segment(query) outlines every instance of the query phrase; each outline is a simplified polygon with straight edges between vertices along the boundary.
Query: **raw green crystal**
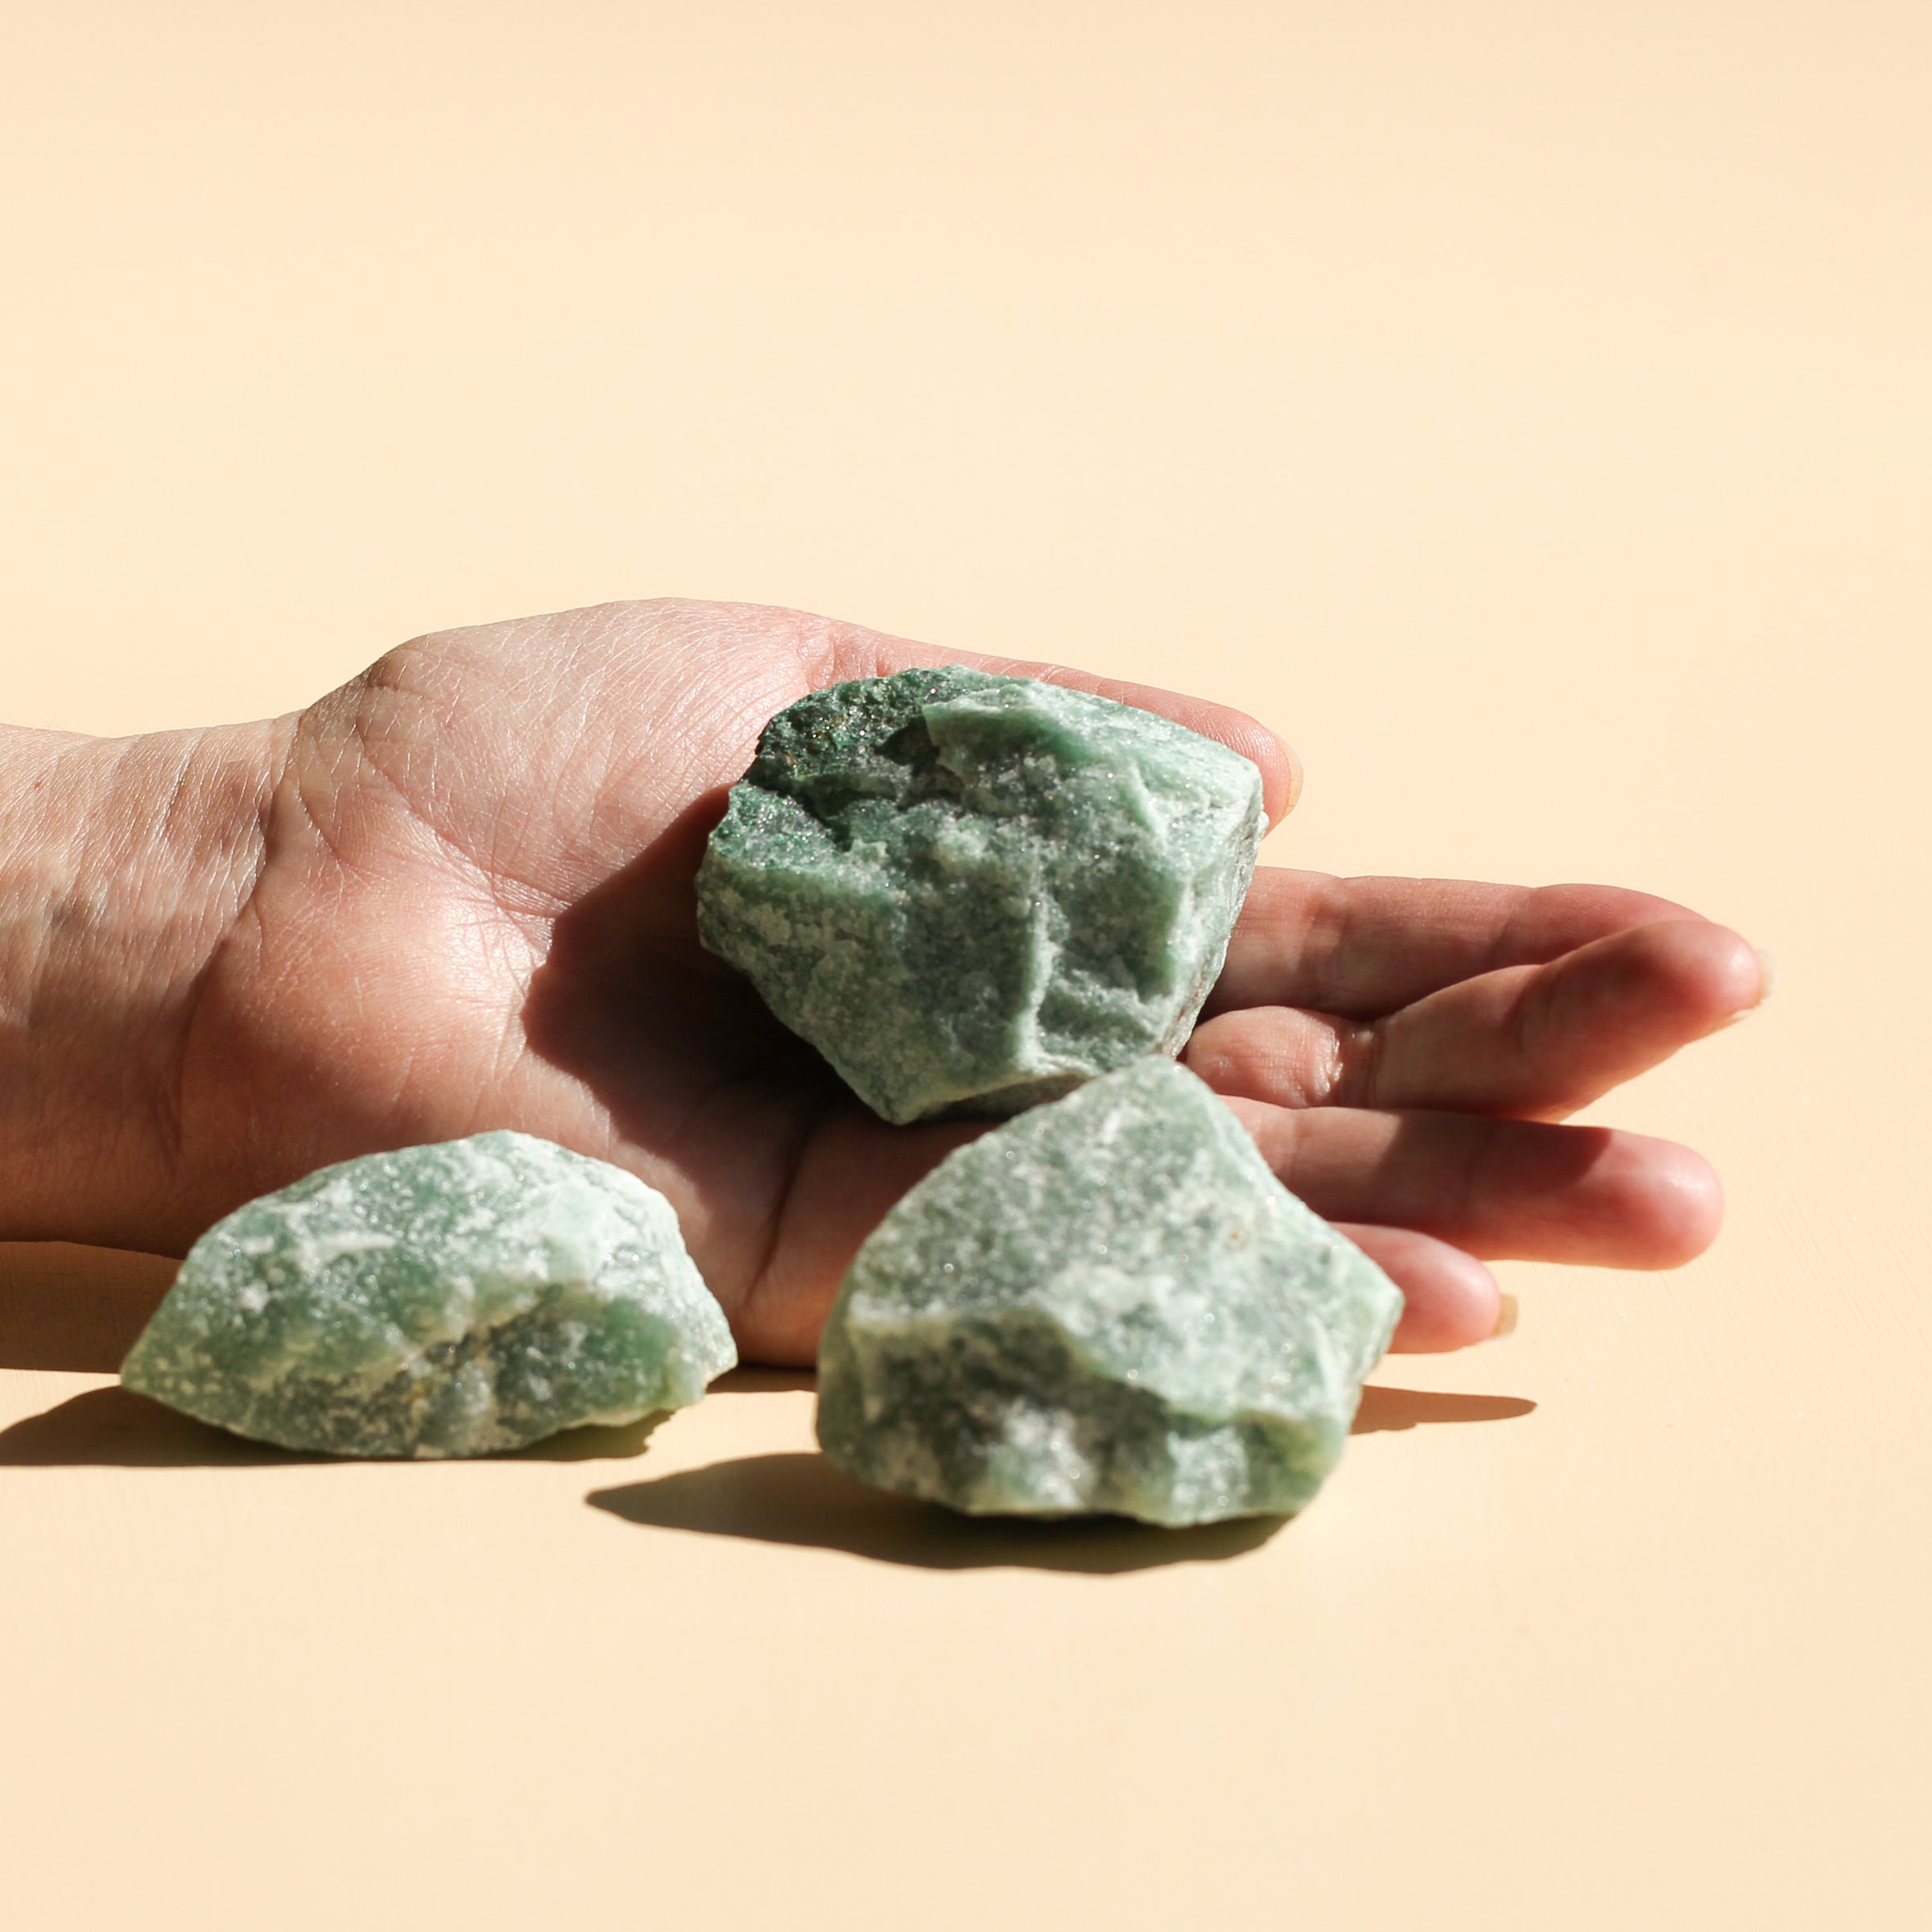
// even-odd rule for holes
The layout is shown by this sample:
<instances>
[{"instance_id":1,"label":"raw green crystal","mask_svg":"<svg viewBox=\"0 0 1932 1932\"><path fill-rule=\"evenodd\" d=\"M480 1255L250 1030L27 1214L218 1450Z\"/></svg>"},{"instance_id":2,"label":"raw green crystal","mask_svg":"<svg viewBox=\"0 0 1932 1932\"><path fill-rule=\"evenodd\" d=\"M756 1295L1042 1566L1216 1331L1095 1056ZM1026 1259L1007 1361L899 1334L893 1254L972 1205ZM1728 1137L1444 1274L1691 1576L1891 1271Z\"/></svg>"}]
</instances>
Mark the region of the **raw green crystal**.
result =
<instances>
[{"instance_id":1,"label":"raw green crystal","mask_svg":"<svg viewBox=\"0 0 1932 1932\"><path fill-rule=\"evenodd\" d=\"M125 1385L236 1433L289 1447L358 1456L451 1457L513 1448L578 1424L614 1424L694 1402L737 1356L725 1320L684 1249L674 1212L663 1196L625 1171L519 1133L497 1132L342 1162L241 1208L201 1236L122 1367Z\"/></svg>"},{"instance_id":2,"label":"raw green crystal","mask_svg":"<svg viewBox=\"0 0 1932 1932\"><path fill-rule=\"evenodd\" d=\"M700 930L706 945L749 974L777 1017L817 1047L865 1100L887 1120L1012 1114L1139 1057L1179 1049L1220 967L1265 827L1259 770L1238 753L1152 713L1051 684L948 667L845 683L811 694L770 720L750 770L734 789L698 877Z\"/></svg>"},{"instance_id":3,"label":"raw green crystal","mask_svg":"<svg viewBox=\"0 0 1932 1932\"><path fill-rule=\"evenodd\" d=\"M1279 1184L1232 1113L1196 1077L1166 1060L1148 1059L1100 1079L956 1150L898 1203L855 1257L825 1327L819 1354L819 1439L831 1459L859 1480L976 1513L1117 1513L1168 1525L1299 1509L1340 1458L1365 1375L1385 1350L1401 1308L1401 1294L1373 1263Z\"/></svg>"}]
</instances>

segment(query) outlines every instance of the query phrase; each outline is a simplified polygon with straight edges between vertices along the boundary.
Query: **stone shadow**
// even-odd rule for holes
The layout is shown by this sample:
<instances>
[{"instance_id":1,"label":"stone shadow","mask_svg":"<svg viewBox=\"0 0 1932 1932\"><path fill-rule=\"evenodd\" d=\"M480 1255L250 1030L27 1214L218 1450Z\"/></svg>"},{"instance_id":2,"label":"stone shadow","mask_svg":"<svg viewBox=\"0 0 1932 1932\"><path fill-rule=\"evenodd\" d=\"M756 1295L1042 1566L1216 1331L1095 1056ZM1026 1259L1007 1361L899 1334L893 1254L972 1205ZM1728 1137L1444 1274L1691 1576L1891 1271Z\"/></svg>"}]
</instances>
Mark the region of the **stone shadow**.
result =
<instances>
[{"instance_id":1,"label":"stone shadow","mask_svg":"<svg viewBox=\"0 0 1932 1932\"><path fill-rule=\"evenodd\" d=\"M1093 1574L1115 1574L1188 1562L1225 1561L1259 1548L1291 1519L1274 1515L1182 1530L1163 1530L1113 1517L1046 1521L962 1516L939 1506L871 1490L844 1476L820 1453L790 1451L747 1457L594 1492L585 1497L588 1505L638 1526L838 1551L888 1563L938 1570L1018 1567ZM1534 1412L1537 1404L1524 1397L1414 1391L1372 1385L1365 1389L1352 1433L1366 1434L1428 1426L1510 1420ZM809 1388L811 1378L800 1374L793 1385Z\"/></svg>"},{"instance_id":2,"label":"stone shadow","mask_svg":"<svg viewBox=\"0 0 1932 1932\"><path fill-rule=\"evenodd\" d=\"M257 1443L189 1418L118 1386L90 1389L0 1431L0 1467L102 1467L166 1468L243 1467L323 1462L331 1459Z\"/></svg>"},{"instance_id":3,"label":"stone shadow","mask_svg":"<svg viewBox=\"0 0 1932 1932\"><path fill-rule=\"evenodd\" d=\"M1162 1530L1114 1517L1051 1521L962 1516L939 1506L870 1489L846 1477L817 1452L783 1452L743 1458L589 1494L588 1505L633 1525L795 1546L831 1550L883 1563L940 1571L1009 1567L1092 1574L1116 1574L1190 1562L1225 1560L1249 1553L1269 1540L1288 1518L1270 1516L1183 1530Z\"/></svg>"},{"instance_id":4,"label":"stone shadow","mask_svg":"<svg viewBox=\"0 0 1932 1932\"><path fill-rule=\"evenodd\" d=\"M354 1459L279 1448L199 1422L118 1386L90 1389L0 1430L0 1468L112 1467L133 1468L206 1468L341 1463ZM458 1459L481 1461L531 1460L566 1462L633 1459L642 1452L653 1430L667 1418L662 1412L628 1424L568 1430L522 1449L494 1456Z\"/></svg>"}]
</instances>

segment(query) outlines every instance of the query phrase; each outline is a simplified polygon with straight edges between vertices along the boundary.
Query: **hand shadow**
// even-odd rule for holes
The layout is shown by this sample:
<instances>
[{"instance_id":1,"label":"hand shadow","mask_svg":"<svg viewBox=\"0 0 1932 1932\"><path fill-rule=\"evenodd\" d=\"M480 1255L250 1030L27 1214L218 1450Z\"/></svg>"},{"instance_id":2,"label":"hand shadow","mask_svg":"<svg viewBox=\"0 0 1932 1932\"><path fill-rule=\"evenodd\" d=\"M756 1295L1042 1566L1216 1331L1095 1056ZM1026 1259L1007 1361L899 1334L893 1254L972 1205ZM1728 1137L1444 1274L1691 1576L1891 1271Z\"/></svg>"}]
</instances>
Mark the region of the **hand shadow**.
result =
<instances>
[{"instance_id":1,"label":"hand shadow","mask_svg":"<svg viewBox=\"0 0 1932 1932\"><path fill-rule=\"evenodd\" d=\"M1356 1435L1392 1430L1406 1430L1422 1425L1476 1422L1513 1419L1533 1414L1538 1405L1528 1397L1428 1392L1371 1385L1365 1386L1351 1433Z\"/></svg>"},{"instance_id":2,"label":"hand shadow","mask_svg":"<svg viewBox=\"0 0 1932 1932\"><path fill-rule=\"evenodd\" d=\"M179 1261L152 1255L52 1242L0 1243L0 1369L114 1373L172 1282Z\"/></svg>"},{"instance_id":3,"label":"hand shadow","mask_svg":"<svg viewBox=\"0 0 1932 1932\"><path fill-rule=\"evenodd\" d=\"M254 1442L193 1419L117 1385L90 1389L0 1431L0 1467L220 1468L325 1462L332 1459Z\"/></svg>"},{"instance_id":4,"label":"hand shadow","mask_svg":"<svg viewBox=\"0 0 1932 1932\"><path fill-rule=\"evenodd\" d=\"M0 1431L0 1467L221 1468L337 1463L361 1459L279 1448L205 1424L121 1387L93 1389ZM642 1452L651 1433L667 1418L662 1411L626 1424L570 1429L522 1448L478 1458L423 1459L424 1462L522 1460L568 1462L634 1458Z\"/></svg>"},{"instance_id":5,"label":"hand shadow","mask_svg":"<svg viewBox=\"0 0 1932 1932\"><path fill-rule=\"evenodd\" d=\"M847 1088L815 1050L777 1019L746 977L700 943L695 880L712 832L725 811L729 787L719 786L695 801L638 856L566 909L554 923L546 960L533 975L521 1016L526 1040L539 1057L588 1087L628 1138L649 1144L675 1121L680 1136L699 1133L716 1157L741 1140L741 1105L782 1104L784 1116L809 1118L849 1098ZM723 1112L694 1109L674 1096L735 1096ZM653 997L642 1000L638 989L648 981Z\"/></svg>"}]
</instances>

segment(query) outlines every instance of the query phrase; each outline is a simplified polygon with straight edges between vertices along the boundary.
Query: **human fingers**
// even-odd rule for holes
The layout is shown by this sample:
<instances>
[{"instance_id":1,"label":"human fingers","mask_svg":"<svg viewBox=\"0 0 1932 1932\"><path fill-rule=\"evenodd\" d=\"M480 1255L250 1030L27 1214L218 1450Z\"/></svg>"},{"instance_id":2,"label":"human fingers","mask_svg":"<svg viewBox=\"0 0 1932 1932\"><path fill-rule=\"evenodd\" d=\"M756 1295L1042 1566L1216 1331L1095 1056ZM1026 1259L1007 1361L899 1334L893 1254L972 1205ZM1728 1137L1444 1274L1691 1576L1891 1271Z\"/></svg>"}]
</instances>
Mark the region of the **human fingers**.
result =
<instances>
[{"instance_id":1,"label":"human fingers","mask_svg":"<svg viewBox=\"0 0 1932 1932\"><path fill-rule=\"evenodd\" d=\"M1658 1139L1612 1130L1422 1111L1386 1112L1339 1108L1296 1110L1238 1098L1229 1100L1282 1182L1327 1220L1414 1229L1484 1258L1520 1258L1637 1269L1675 1267L1699 1254L1714 1239L1722 1217L1722 1191L1710 1166L1690 1150Z\"/></svg>"},{"instance_id":2,"label":"human fingers","mask_svg":"<svg viewBox=\"0 0 1932 1932\"><path fill-rule=\"evenodd\" d=\"M819 1331L842 1278L857 1251L894 1204L951 1151L986 1131L983 1124L888 1125L862 1106L840 1104L829 1108L804 1140L797 1164L775 1216L762 1232L762 1261L721 1297L744 1358L764 1363L808 1365L815 1361Z\"/></svg>"},{"instance_id":3,"label":"human fingers","mask_svg":"<svg viewBox=\"0 0 1932 1932\"><path fill-rule=\"evenodd\" d=\"M1546 962L1616 931L1666 920L1695 920L1701 915L1666 899L1620 888L1579 884L1530 888L1472 881L1386 877L1345 878L1282 868L1258 870L1232 936L1223 972L1206 1005L1208 1015L1251 1006L1286 1005L1360 1019L1385 1015L1457 981L1501 968Z\"/></svg>"},{"instance_id":4,"label":"human fingers","mask_svg":"<svg viewBox=\"0 0 1932 1932\"><path fill-rule=\"evenodd\" d=\"M1078 689L1157 713L1228 746L1255 763L1261 771L1269 823L1274 825L1292 809L1302 787L1302 767L1292 748L1265 726L1245 713L1209 700L1137 683L1102 677L1070 667L1030 660L943 650L846 625L830 625L829 675L824 681L885 675L910 667L957 663L999 675L1034 678Z\"/></svg>"},{"instance_id":5,"label":"human fingers","mask_svg":"<svg viewBox=\"0 0 1932 1932\"><path fill-rule=\"evenodd\" d=\"M1450 1244L1410 1229L1360 1224L1341 1224L1337 1228L1381 1268L1403 1294L1404 1308L1390 1346L1397 1352L1442 1352L1485 1340L1496 1332L1503 1304L1500 1288L1490 1270L1479 1260Z\"/></svg>"},{"instance_id":6,"label":"human fingers","mask_svg":"<svg viewBox=\"0 0 1932 1932\"><path fill-rule=\"evenodd\" d=\"M951 1150L985 1130L970 1125L890 1128L860 1108L838 1108L828 1115L806 1145L796 1177L774 1222L762 1232L763 1263L724 1297L741 1352L748 1360L808 1365L815 1359L819 1331L837 1286L857 1250L895 1200ZM1402 1352L1435 1352L1468 1346L1494 1332L1500 1305L1499 1290L1488 1269L1471 1253L1436 1236L1405 1226L1344 1220L1339 1229L1381 1267L1404 1294L1405 1307L1392 1345Z\"/></svg>"},{"instance_id":7,"label":"human fingers","mask_svg":"<svg viewBox=\"0 0 1932 1932\"><path fill-rule=\"evenodd\" d=\"M1567 1114L1755 1008L1767 992L1762 960L1737 934L1705 921L1674 920L1631 929L1581 947L1542 966L1508 967L1454 984L1381 1019L1368 1022L1273 1006L1228 1012L1197 1029L1185 1053L1187 1065L1220 1092L1282 1105L1445 1109L1551 1119Z\"/></svg>"}]
</instances>

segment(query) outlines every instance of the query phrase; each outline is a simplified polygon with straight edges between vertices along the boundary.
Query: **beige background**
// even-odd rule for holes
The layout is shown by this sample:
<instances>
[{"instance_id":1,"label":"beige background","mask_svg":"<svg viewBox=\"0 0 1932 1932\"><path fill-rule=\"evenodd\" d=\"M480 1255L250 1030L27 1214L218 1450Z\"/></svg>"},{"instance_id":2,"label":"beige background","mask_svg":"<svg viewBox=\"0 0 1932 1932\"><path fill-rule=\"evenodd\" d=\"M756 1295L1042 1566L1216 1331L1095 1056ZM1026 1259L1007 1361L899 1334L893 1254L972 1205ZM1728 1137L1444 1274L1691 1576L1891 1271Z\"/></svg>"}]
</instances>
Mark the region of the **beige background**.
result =
<instances>
[{"instance_id":1,"label":"beige background","mask_svg":"<svg viewBox=\"0 0 1932 1932\"><path fill-rule=\"evenodd\" d=\"M1280 1534L1180 1539L949 1531L824 1480L797 1380L751 1376L656 1433L480 1467L336 1467L253 1456L113 1393L109 1372L167 1268L63 1249L0 1253L0 1912L21 1927L763 1926L1899 1927L1928 1923L1926 666L1932 597L1932 11L1909 0L1216 5L45 4L3 0L0 196L0 716L114 733L292 708L419 629L658 592L793 602L964 648L1050 656L1241 703L1297 741L1311 776L1275 857L1335 869L1626 881L1689 900L1775 951L1783 983L1770 1009L1620 1096L1604 1117L1701 1145L1728 1177L1732 1222L1708 1258L1661 1278L1516 1266L1521 1331L1459 1359L1391 1361L1331 1490Z\"/></svg>"}]
</instances>

